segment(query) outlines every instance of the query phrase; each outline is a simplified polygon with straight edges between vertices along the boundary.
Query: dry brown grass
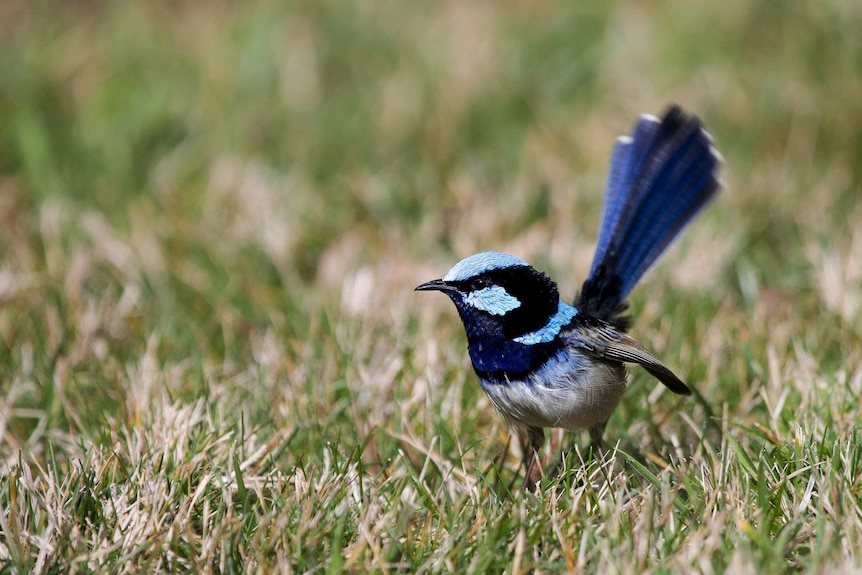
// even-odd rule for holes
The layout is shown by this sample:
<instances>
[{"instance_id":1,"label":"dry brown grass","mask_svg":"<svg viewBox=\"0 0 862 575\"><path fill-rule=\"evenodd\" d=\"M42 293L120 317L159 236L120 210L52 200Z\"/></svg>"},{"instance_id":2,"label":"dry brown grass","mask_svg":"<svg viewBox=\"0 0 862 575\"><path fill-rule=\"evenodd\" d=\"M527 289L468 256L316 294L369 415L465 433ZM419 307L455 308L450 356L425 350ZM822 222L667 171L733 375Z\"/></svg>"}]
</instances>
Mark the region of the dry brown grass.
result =
<instances>
[{"instance_id":1,"label":"dry brown grass","mask_svg":"<svg viewBox=\"0 0 862 575\"><path fill-rule=\"evenodd\" d=\"M469 3L454 0L429 6L339 2L247 5L92 4L88 13L49 3L4 5L0 53L0 559L8 572L558 572L855 572L862 568L862 433L862 210L859 206L862 108L858 41L862 10L841 1L805 5L688 3L575 7L559 2ZM635 293L636 333L697 388L696 400L676 401L640 373L606 433L617 444L602 462L577 449L581 437L554 433L545 466L573 440L560 478L547 478L536 495L517 490L519 453L470 373L460 326L445 301L418 299L411 288L483 248L516 253L557 277L564 293L574 294L590 263L610 146L640 112L656 113L672 99L703 116L726 160L727 190Z\"/></svg>"}]
</instances>

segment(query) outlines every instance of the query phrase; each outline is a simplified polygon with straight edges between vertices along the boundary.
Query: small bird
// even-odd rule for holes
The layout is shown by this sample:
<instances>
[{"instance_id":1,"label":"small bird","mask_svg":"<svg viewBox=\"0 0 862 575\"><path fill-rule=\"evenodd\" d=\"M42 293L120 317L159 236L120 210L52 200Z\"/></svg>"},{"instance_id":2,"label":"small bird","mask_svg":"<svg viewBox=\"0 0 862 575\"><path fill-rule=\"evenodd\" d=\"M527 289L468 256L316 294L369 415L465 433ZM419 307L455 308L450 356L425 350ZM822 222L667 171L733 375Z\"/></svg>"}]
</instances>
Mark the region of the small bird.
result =
<instances>
[{"instance_id":1,"label":"small bird","mask_svg":"<svg viewBox=\"0 0 862 575\"><path fill-rule=\"evenodd\" d=\"M640 343L625 333L631 325L626 299L640 279L682 230L722 187L717 175L722 159L698 118L672 104L661 119L647 115L641 116L629 137L618 137L613 153L595 256L588 276L571 306L561 300L556 283L518 257L495 252L478 253L460 261L442 278L416 286L417 291L442 291L454 302L465 329L471 362L484 392L509 425L525 438L525 486L531 485L532 470L544 441L544 428L588 429L592 443L600 452L604 426L624 394L627 376L624 364L639 364L677 395L691 395L687 385Z\"/></svg>"}]
</instances>

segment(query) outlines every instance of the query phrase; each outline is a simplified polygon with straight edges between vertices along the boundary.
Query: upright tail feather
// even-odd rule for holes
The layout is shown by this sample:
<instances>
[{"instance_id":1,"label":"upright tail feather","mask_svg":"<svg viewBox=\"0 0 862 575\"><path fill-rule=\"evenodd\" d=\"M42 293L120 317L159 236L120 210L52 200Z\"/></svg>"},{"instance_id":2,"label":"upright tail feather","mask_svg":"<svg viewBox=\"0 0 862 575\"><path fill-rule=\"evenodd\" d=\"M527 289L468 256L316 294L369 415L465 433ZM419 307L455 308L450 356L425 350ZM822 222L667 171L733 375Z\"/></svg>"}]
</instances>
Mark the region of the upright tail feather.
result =
<instances>
[{"instance_id":1,"label":"upright tail feather","mask_svg":"<svg viewBox=\"0 0 862 575\"><path fill-rule=\"evenodd\" d=\"M696 116L687 116L679 106L673 105L661 120L650 116L642 116L630 137L619 137L612 156L610 172L597 248L590 273L575 303L581 312L609 321L621 329L627 329L629 319L622 316L626 308L625 300L642 276L704 205L708 203L720 188L717 171L722 159Z\"/></svg>"}]
</instances>

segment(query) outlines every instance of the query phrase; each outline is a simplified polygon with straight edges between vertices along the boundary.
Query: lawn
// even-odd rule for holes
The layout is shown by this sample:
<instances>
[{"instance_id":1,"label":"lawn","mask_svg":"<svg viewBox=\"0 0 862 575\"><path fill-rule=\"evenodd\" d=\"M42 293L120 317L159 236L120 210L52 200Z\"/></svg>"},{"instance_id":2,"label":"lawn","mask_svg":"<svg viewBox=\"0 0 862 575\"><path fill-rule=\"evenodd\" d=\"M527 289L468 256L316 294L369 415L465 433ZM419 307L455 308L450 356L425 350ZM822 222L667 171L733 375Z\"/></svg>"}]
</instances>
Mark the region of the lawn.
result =
<instances>
[{"instance_id":1,"label":"lawn","mask_svg":"<svg viewBox=\"0 0 862 575\"><path fill-rule=\"evenodd\" d=\"M2 573L331 572L851 573L862 569L862 50L862 7L846 1L764 2L573 3L561 1L352 2L345 0L228 3L8 0L0 5L0 556ZM586 433L551 433L544 469L563 457L562 471L524 493L519 447L484 396L470 367L463 330L447 298L411 291L467 255L484 250L512 252L552 275L571 300L591 263L612 143L644 112L658 114L672 101L701 116L723 156L726 188L632 295L633 333L696 390L692 398L676 398L641 370L631 370L631 387L607 426L605 459L592 455Z\"/></svg>"}]
</instances>

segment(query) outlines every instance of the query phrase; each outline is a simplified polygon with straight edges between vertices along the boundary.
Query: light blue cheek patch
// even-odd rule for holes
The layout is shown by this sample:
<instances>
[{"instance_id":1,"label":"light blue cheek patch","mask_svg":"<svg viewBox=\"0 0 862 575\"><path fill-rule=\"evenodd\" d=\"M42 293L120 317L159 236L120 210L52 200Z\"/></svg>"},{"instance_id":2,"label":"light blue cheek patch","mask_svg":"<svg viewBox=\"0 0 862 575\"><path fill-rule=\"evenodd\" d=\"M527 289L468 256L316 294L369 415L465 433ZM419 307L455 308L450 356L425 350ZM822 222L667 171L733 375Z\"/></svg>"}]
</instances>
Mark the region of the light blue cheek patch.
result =
<instances>
[{"instance_id":1,"label":"light blue cheek patch","mask_svg":"<svg viewBox=\"0 0 862 575\"><path fill-rule=\"evenodd\" d=\"M499 286L493 286L468 293L465 299L466 303L477 309L484 311L493 315L503 316L508 312L521 306L521 302L516 298L512 296L503 288Z\"/></svg>"},{"instance_id":2,"label":"light blue cheek patch","mask_svg":"<svg viewBox=\"0 0 862 575\"><path fill-rule=\"evenodd\" d=\"M554 316L549 320L547 324L538 330L513 339L513 341L527 345L531 345L550 342L558 335L562 327L568 324L578 312L577 308L568 305L559 301L558 310Z\"/></svg>"}]
</instances>

